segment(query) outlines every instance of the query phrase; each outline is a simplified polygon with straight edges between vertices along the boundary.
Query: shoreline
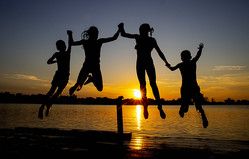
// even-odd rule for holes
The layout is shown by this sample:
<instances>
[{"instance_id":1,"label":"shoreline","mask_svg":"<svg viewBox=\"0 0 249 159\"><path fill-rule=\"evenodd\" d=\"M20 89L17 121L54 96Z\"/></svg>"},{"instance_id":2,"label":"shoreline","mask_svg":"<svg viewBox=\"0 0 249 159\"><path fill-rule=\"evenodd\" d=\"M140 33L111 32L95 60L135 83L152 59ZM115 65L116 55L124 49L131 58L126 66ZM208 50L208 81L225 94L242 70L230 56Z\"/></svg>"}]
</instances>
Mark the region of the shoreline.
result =
<instances>
[{"instance_id":1,"label":"shoreline","mask_svg":"<svg viewBox=\"0 0 249 159\"><path fill-rule=\"evenodd\" d=\"M90 97L78 98L76 95L70 96L61 95L56 101L55 104L72 104L93 105L116 105L119 98L99 97L94 97L96 98ZM16 103L29 104L27 103L34 104L41 104L44 99L47 97L43 94L39 94L25 95L21 93L12 94L9 92L0 92L0 103ZM210 101L207 96L203 102L203 105L249 105L249 100L247 99L239 99L235 100L230 98L225 99L222 101L216 101L212 98ZM122 100L122 103L126 105L142 105L142 103L141 99L133 98L127 98ZM161 103L164 105L181 105L181 100L180 98L168 100L163 98L161 98ZM153 98L148 98L147 100L147 104L152 105L157 105L157 101ZM193 101L192 104L194 104ZM122 97L124 96L119 96Z\"/></svg>"},{"instance_id":2,"label":"shoreline","mask_svg":"<svg viewBox=\"0 0 249 159\"><path fill-rule=\"evenodd\" d=\"M88 105L99 105L106 106L110 105L114 106L118 104L114 103L116 104L105 103L107 104L99 103L55 103L57 102L53 103L53 105L83 105L81 106ZM222 102L218 102L216 103L210 103L206 104L208 103L201 105L204 106L249 106L249 103L243 104L245 103L241 104L227 104ZM0 104L37 104L41 105L43 103L35 102L31 103L33 102L0 102ZM164 103L161 105L166 106L181 106L181 104L180 103L176 104L168 103ZM140 103L128 103L130 104L125 104L122 106L127 106L132 105L130 106L139 105L143 105ZM150 106L157 106L157 104L147 104ZM190 106L194 106L196 104L189 104Z\"/></svg>"},{"instance_id":3,"label":"shoreline","mask_svg":"<svg viewBox=\"0 0 249 159\"><path fill-rule=\"evenodd\" d=\"M104 158L102 157L111 158L133 159L140 158L152 159L165 158L184 158L188 157L195 158L213 159L237 158L248 155L249 153L249 141L244 143L248 148L246 149L227 151L215 150L215 148L190 145L191 146L184 146L184 139L182 147L171 141L167 138L163 139L159 137L153 137L153 142L146 146L147 142L141 142L142 148L136 148L132 146L132 140L137 140L130 132L120 136L118 133L109 131L75 130L77 129L69 130L64 130L52 128L34 128L18 127L20 128L8 129L0 129L0 151L3 156L9 156L6 158L29 157L27 158L52 156L67 157L72 157L87 156L93 158Z\"/></svg>"}]
</instances>

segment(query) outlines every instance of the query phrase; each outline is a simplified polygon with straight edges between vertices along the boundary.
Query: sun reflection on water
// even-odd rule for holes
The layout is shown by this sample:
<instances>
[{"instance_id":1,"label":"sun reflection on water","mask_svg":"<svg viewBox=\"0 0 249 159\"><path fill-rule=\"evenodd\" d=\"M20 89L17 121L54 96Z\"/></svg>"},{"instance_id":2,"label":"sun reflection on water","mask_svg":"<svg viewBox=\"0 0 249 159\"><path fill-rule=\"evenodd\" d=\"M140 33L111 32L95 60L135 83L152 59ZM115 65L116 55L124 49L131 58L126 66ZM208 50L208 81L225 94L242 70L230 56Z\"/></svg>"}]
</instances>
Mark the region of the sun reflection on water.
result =
<instances>
[{"instance_id":1,"label":"sun reflection on water","mask_svg":"<svg viewBox=\"0 0 249 159\"><path fill-rule=\"evenodd\" d=\"M142 110L142 106L140 105L136 105L136 109L137 123L137 129L140 130L141 130L141 120Z\"/></svg>"},{"instance_id":2,"label":"sun reflection on water","mask_svg":"<svg viewBox=\"0 0 249 159\"><path fill-rule=\"evenodd\" d=\"M142 149L143 145L143 138L140 136L133 136L131 143L130 148L139 150ZM136 128L139 132L141 130L142 110L142 106L140 105L136 105Z\"/></svg>"},{"instance_id":3,"label":"sun reflection on water","mask_svg":"<svg viewBox=\"0 0 249 159\"><path fill-rule=\"evenodd\" d=\"M135 136L134 138L133 136L130 146L131 149L135 149L139 150L143 148L143 137L141 136Z\"/></svg>"}]
</instances>

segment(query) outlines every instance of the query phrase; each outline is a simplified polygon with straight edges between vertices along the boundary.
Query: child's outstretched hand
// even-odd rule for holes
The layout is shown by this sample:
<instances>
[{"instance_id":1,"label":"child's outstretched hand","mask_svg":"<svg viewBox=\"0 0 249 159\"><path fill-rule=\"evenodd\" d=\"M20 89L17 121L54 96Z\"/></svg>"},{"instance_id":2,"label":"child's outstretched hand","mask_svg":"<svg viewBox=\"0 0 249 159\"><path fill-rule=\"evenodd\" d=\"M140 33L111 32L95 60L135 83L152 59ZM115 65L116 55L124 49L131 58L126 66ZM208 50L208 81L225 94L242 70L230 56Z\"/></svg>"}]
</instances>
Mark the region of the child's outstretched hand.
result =
<instances>
[{"instance_id":1,"label":"child's outstretched hand","mask_svg":"<svg viewBox=\"0 0 249 159\"><path fill-rule=\"evenodd\" d=\"M202 43L200 43L198 49L202 49L204 46L204 44Z\"/></svg>"}]
</instances>

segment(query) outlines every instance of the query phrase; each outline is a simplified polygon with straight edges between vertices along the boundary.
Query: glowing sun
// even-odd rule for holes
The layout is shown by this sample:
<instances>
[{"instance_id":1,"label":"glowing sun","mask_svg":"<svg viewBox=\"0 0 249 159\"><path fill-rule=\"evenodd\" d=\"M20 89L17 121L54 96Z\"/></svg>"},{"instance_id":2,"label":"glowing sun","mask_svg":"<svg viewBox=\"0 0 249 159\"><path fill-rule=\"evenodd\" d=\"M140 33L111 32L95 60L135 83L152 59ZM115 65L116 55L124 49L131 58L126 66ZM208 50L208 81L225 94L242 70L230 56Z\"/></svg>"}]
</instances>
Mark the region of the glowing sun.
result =
<instances>
[{"instance_id":1,"label":"glowing sun","mask_svg":"<svg viewBox=\"0 0 249 159\"><path fill-rule=\"evenodd\" d=\"M134 91L134 94L135 98L141 98L141 94L140 90L136 89L132 90Z\"/></svg>"}]
</instances>

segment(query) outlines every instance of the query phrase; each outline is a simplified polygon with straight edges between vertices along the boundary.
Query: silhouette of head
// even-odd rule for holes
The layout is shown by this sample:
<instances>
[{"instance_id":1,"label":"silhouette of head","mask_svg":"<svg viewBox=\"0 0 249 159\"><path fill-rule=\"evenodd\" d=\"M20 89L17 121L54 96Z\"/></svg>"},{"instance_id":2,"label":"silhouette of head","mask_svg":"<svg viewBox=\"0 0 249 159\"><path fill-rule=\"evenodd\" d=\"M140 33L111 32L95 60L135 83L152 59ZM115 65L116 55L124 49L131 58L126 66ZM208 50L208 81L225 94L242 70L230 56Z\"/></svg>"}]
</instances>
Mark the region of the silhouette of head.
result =
<instances>
[{"instance_id":1,"label":"silhouette of head","mask_svg":"<svg viewBox=\"0 0 249 159\"><path fill-rule=\"evenodd\" d=\"M190 51L189 50L185 50L181 52L181 58L183 62L185 62L190 61L192 57Z\"/></svg>"},{"instance_id":2,"label":"silhouette of head","mask_svg":"<svg viewBox=\"0 0 249 159\"><path fill-rule=\"evenodd\" d=\"M62 40L58 40L56 43L57 50L61 51L65 51L66 49L66 45L64 41Z\"/></svg>"},{"instance_id":3,"label":"silhouette of head","mask_svg":"<svg viewBox=\"0 0 249 159\"><path fill-rule=\"evenodd\" d=\"M152 34L154 31L154 29L150 27L150 25L146 23L145 23L143 24L139 27L140 36L141 35L148 35L149 31L150 32L150 36L152 36Z\"/></svg>"},{"instance_id":4,"label":"silhouette of head","mask_svg":"<svg viewBox=\"0 0 249 159\"><path fill-rule=\"evenodd\" d=\"M85 30L82 34L82 39L89 40L87 39L97 40L98 38L99 31L98 31L97 27L93 26L92 26L87 30Z\"/></svg>"}]
</instances>

